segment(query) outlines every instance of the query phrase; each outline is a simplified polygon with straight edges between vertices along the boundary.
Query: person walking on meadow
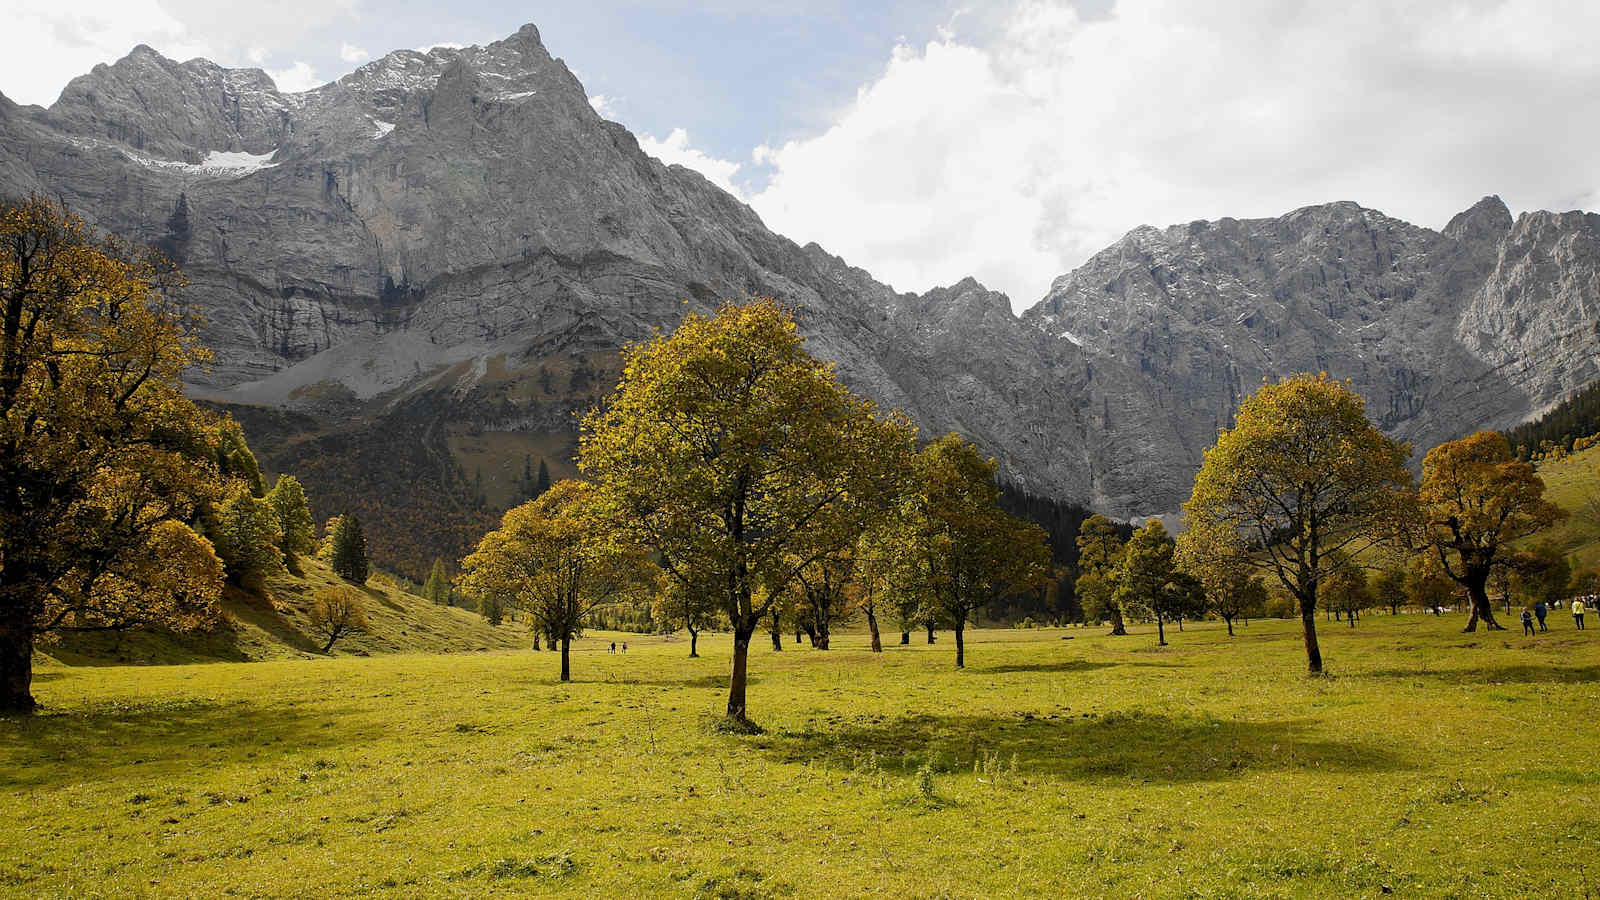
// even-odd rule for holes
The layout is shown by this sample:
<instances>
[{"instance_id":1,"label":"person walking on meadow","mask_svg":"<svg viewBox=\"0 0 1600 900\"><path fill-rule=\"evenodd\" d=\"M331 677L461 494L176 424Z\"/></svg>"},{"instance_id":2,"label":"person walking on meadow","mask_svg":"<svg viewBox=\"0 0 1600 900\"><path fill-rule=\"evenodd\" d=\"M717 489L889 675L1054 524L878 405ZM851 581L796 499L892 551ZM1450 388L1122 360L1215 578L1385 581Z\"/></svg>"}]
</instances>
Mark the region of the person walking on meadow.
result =
<instances>
[{"instance_id":1,"label":"person walking on meadow","mask_svg":"<svg viewBox=\"0 0 1600 900\"><path fill-rule=\"evenodd\" d=\"M1571 606L1571 610L1575 623L1576 628L1580 631L1585 629L1584 621L1585 605L1582 599L1573 599Z\"/></svg>"},{"instance_id":2,"label":"person walking on meadow","mask_svg":"<svg viewBox=\"0 0 1600 900\"><path fill-rule=\"evenodd\" d=\"M1529 610L1525 607L1521 613L1521 620L1524 630L1524 636L1530 636L1535 634L1533 626L1533 617Z\"/></svg>"},{"instance_id":3,"label":"person walking on meadow","mask_svg":"<svg viewBox=\"0 0 1600 900\"><path fill-rule=\"evenodd\" d=\"M617 644L614 640L610 643L609 654L617 654Z\"/></svg>"},{"instance_id":4,"label":"person walking on meadow","mask_svg":"<svg viewBox=\"0 0 1600 900\"><path fill-rule=\"evenodd\" d=\"M1543 632L1548 631L1546 620L1548 613L1548 607L1544 600L1538 600L1532 609L1538 621L1538 631Z\"/></svg>"}]
</instances>

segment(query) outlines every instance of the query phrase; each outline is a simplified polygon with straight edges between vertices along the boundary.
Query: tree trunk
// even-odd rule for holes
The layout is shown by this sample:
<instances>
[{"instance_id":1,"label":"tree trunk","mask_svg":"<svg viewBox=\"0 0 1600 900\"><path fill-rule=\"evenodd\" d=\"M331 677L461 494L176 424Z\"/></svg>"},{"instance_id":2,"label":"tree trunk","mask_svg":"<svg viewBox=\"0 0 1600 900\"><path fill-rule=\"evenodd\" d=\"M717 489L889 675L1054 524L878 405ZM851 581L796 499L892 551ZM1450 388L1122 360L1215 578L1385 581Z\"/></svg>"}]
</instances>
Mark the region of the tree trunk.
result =
<instances>
[{"instance_id":1,"label":"tree trunk","mask_svg":"<svg viewBox=\"0 0 1600 900\"><path fill-rule=\"evenodd\" d=\"M872 610L868 608L867 613L867 620L869 627L871 651L875 653L882 652L882 647L877 620Z\"/></svg>"},{"instance_id":2,"label":"tree trunk","mask_svg":"<svg viewBox=\"0 0 1600 900\"><path fill-rule=\"evenodd\" d=\"M532 650L537 652L541 650L541 639L539 634L536 630L532 636Z\"/></svg>"},{"instance_id":3,"label":"tree trunk","mask_svg":"<svg viewBox=\"0 0 1600 900\"><path fill-rule=\"evenodd\" d=\"M1113 629L1110 634L1114 636L1121 636L1127 634L1122 614L1120 608L1112 610L1112 615Z\"/></svg>"},{"instance_id":4,"label":"tree trunk","mask_svg":"<svg viewBox=\"0 0 1600 900\"><path fill-rule=\"evenodd\" d=\"M1308 659L1308 672L1314 675L1323 673L1323 660L1321 655L1316 632L1315 617L1315 599L1310 602L1301 600L1304 643Z\"/></svg>"},{"instance_id":5,"label":"tree trunk","mask_svg":"<svg viewBox=\"0 0 1600 900\"><path fill-rule=\"evenodd\" d=\"M747 721L746 691L747 677L747 663L750 639L754 629L754 625L734 623L734 640L732 668L726 712L727 718Z\"/></svg>"},{"instance_id":6,"label":"tree trunk","mask_svg":"<svg viewBox=\"0 0 1600 900\"><path fill-rule=\"evenodd\" d=\"M926 625L927 641L928 644L934 644L936 640L935 635L935 630L932 624Z\"/></svg>"},{"instance_id":7,"label":"tree trunk","mask_svg":"<svg viewBox=\"0 0 1600 900\"><path fill-rule=\"evenodd\" d=\"M1164 638L1164 622L1162 616L1157 615L1158 633L1158 646L1165 646L1166 642Z\"/></svg>"},{"instance_id":8,"label":"tree trunk","mask_svg":"<svg viewBox=\"0 0 1600 900\"><path fill-rule=\"evenodd\" d=\"M1234 636L1233 623L1233 616L1224 616L1229 636Z\"/></svg>"},{"instance_id":9,"label":"tree trunk","mask_svg":"<svg viewBox=\"0 0 1600 900\"><path fill-rule=\"evenodd\" d=\"M1495 619L1490 599L1487 595L1486 588L1489 573L1486 566L1482 573L1468 569L1462 581L1468 593L1471 612L1468 623L1464 629L1466 633L1475 632L1481 620L1487 630L1505 630Z\"/></svg>"},{"instance_id":10,"label":"tree trunk","mask_svg":"<svg viewBox=\"0 0 1600 900\"><path fill-rule=\"evenodd\" d=\"M910 631L902 631L900 643L902 645L909 645L910 641Z\"/></svg>"},{"instance_id":11,"label":"tree trunk","mask_svg":"<svg viewBox=\"0 0 1600 900\"><path fill-rule=\"evenodd\" d=\"M31 713L36 707L36 702L31 695L32 657L35 636L31 619L18 618L17 620L0 622L0 715L18 713Z\"/></svg>"},{"instance_id":12,"label":"tree trunk","mask_svg":"<svg viewBox=\"0 0 1600 900\"><path fill-rule=\"evenodd\" d=\"M830 634L828 626L825 622L819 625L816 630L816 635L813 641L814 646L820 650L830 650Z\"/></svg>"},{"instance_id":13,"label":"tree trunk","mask_svg":"<svg viewBox=\"0 0 1600 900\"><path fill-rule=\"evenodd\" d=\"M322 649L323 654L329 654L333 645L334 645L339 636L337 633L331 635Z\"/></svg>"},{"instance_id":14,"label":"tree trunk","mask_svg":"<svg viewBox=\"0 0 1600 900\"><path fill-rule=\"evenodd\" d=\"M1175 620L1180 632L1183 632L1183 619L1180 617Z\"/></svg>"},{"instance_id":15,"label":"tree trunk","mask_svg":"<svg viewBox=\"0 0 1600 900\"><path fill-rule=\"evenodd\" d=\"M686 626L686 630L688 630L691 637L691 645L689 658L698 658L697 647L697 642L699 631Z\"/></svg>"},{"instance_id":16,"label":"tree trunk","mask_svg":"<svg viewBox=\"0 0 1600 900\"><path fill-rule=\"evenodd\" d=\"M802 632L797 629L795 633L795 642L797 645L801 643L803 636Z\"/></svg>"},{"instance_id":17,"label":"tree trunk","mask_svg":"<svg viewBox=\"0 0 1600 900\"><path fill-rule=\"evenodd\" d=\"M958 618L954 624L954 632L956 647L956 668L964 668L964 621Z\"/></svg>"},{"instance_id":18,"label":"tree trunk","mask_svg":"<svg viewBox=\"0 0 1600 900\"><path fill-rule=\"evenodd\" d=\"M560 640L561 663L560 672L560 681L567 682L571 680L570 673L570 661L569 657L570 643L570 637L565 635Z\"/></svg>"},{"instance_id":19,"label":"tree trunk","mask_svg":"<svg viewBox=\"0 0 1600 900\"><path fill-rule=\"evenodd\" d=\"M782 652L781 634L777 631L773 631L771 634L771 639L774 651Z\"/></svg>"}]
</instances>

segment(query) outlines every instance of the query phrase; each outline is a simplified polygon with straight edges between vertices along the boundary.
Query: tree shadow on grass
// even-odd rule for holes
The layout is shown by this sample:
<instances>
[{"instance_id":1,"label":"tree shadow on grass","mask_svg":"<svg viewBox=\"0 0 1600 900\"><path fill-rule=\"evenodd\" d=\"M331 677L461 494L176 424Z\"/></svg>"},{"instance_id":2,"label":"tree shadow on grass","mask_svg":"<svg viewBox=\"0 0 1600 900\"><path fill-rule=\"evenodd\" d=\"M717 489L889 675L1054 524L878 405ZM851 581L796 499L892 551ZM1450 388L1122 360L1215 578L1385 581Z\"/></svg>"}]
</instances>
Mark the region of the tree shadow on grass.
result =
<instances>
[{"instance_id":1,"label":"tree shadow on grass","mask_svg":"<svg viewBox=\"0 0 1600 900\"><path fill-rule=\"evenodd\" d=\"M1600 681L1600 666L1570 667L1566 666L1517 664L1502 666L1490 666L1449 669L1391 668L1359 673L1354 677L1404 679L1434 679L1454 684L1535 683L1590 683Z\"/></svg>"},{"instance_id":2,"label":"tree shadow on grass","mask_svg":"<svg viewBox=\"0 0 1600 900\"><path fill-rule=\"evenodd\" d=\"M638 677L609 677L599 680L603 683L623 685L636 685L683 688L718 689L726 690L729 685L730 675L726 673L707 675L698 675L679 679ZM747 676L747 683L751 685L758 684L761 680L759 676L752 674Z\"/></svg>"},{"instance_id":3,"label":"tree shadow on grass","mask_svg":"<svg viewBox=\"0 0 1600 900\"><path fill-rule=\"evenodd\" d=\"M1113 662L1073 659L1033 663L1008 664L980 667L968 667L966 671L977 674L1040 673L1060 673L1083 672L1125 666L1168 668L1182 668L1183 664L1166 662L1132 661L1117 661Z\"/></svg>"},{"instance_id":4,"label":"tree shadow on grass","mask_svg":"<svg viewBox=\"0 0 1600 900\"><path fill-rule=\"evenodd\" d=\"M245 700L225 703L205 698L178 698L147 702L109 702L77 709L43 709L32 716L0 717L0 790L45 788L115 776L122 767L175 762L187 765L196 753L248 757L254 764L269 764L276 758L360 742L372 736L363 729L335 724L360 712L355 707L307 709L257 706Z\"/></svg>"},{"instance_id":5,"label":"tree shadow on grass","mask_svg":"<svg viewBox=\"0 0 1600 900\"><path fill-rule=\"evenodd\" d=\"M1342 773L1378 773L1408 768L1408 762L1389 751L1356 741L1329 740L1313 733L1310 720L1247 722L1133 712L1096 716L1030 717L969 715L919 715L828 730L810 729L782 734L765 751L782 763L818 762L846 770L856 768L864 757L895 761L908 773L931 761L936 772L972 771L975 762L992 757L1008 767L1014 757L1018 773L1079 780L1134 779L1165 783L1186 783L1229 779L1248 772L1306 769Z\"/></svg>"}]
</instances>

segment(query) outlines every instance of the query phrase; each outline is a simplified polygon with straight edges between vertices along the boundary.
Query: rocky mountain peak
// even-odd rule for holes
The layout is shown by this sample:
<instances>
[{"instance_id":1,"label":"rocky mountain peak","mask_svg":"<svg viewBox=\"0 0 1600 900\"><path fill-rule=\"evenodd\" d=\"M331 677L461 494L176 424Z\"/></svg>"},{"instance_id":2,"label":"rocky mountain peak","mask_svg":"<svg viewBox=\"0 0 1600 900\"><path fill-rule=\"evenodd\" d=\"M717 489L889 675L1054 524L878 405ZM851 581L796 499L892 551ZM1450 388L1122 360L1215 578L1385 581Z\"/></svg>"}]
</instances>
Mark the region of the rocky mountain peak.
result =
<instances>
[{"instance_id":1,"label":"rocky mountain peak","mask_svg":"<svg viewBox=\"0 0 1600 900\"><path fill-rule=\"evenodd\" d=\"M1120 517L1172 512L1185 497L1202 452L1231 420L1239 398L1268 378L1312 370L1352 379L1385 429L1422 447L1471 429L1511 424L1599 373L1600 216L1538 213L1512 220L1500 199L1487 196L1438 233L1347 201L1305 207L1280 216L1139 227L1061 278L1019 321L1007 297L970 278L920 294L898 292L814 243L803 248L766 229L753 211L694 172L649 158L622 125L601 121L581 85L530 25L488 46L394 51L310 92L282 94L261 71L169 60L145 46L74 81L49 111L0 103L0 196L46 192L129 240L157 245L183 265L217 360L190 385L205 396L282 423L280 468L298 470L327 502L360 502L375 471L399 484L373 511L387 533L459 502L458 479L478 468L489 481L530 453L564 466L575 414L611 386L620 345L741 296L771 295L798 309L808 348L837 365L842 380L885 407L901 407L929 433L962 432L1000 460L1004 477L1037 493L1089 503ZM336 471L350 440L373 450L358 474Z\"/></svg>"},{"instance_id":2,"label":"rocky mountain peak","mask_svg":"<svg viewBox=\"0 0 1600 900\"><path fill-rule=\"evenodd\" d=\"M1466 210L1453 217L1443 230L1444 235L1458 240L1478 242L1501 240L1513 226L1513 219L1509 210L1498 195L1488 195Z\"/></svg>"}]
</instances>

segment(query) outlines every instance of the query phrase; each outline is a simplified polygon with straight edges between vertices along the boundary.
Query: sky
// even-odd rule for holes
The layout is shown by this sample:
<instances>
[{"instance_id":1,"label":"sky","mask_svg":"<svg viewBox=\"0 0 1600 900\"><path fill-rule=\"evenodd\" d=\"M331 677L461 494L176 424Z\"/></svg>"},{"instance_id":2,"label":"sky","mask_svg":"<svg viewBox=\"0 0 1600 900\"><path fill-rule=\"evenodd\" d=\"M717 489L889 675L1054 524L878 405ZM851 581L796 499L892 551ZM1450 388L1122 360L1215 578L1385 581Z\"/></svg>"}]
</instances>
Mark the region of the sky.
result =
<instances>
[{"instance_id":1,"label":"sky","mask_svg":"<svg viewBox=\"0 0 1600 900\"><path fill-rule=\"evenodd\" d=\"M493 42L530 21L584 83L597 110L633 130L648 153L698 169L751 205L773 229L801 242L815 241L899 289L920 291L973 275L1026 309L1044 296L1051 282L1140 224L1166 225L1204 218L1274 216L1308 204L1347 199L1436 229L1485 194L1500 194L1514 210L1600 208L1600 57L1590 46L1600 30L1600 4L1585 0L970 0L783 0L459 2L446 12L388 0L69 0L0 0L0 18L10 32L0 64L0 91L17 102L50 104L68 80L145 42L171 57L264 68L287 91L327 82L392 49Z\"/></svg>"}]
</instances>

